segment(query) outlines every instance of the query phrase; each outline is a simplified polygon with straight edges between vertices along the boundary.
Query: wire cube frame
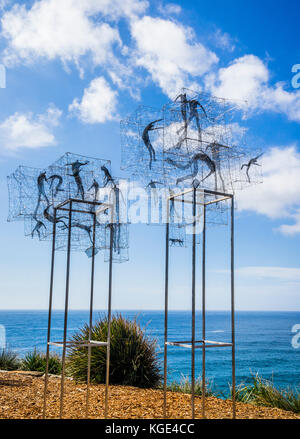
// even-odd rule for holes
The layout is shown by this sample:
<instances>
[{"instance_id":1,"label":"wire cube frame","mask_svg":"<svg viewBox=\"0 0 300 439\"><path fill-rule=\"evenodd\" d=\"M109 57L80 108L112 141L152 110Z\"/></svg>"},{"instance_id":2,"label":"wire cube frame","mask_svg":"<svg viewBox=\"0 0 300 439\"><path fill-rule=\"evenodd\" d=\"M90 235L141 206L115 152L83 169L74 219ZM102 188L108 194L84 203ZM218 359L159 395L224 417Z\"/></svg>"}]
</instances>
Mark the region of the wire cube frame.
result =
<instances>
[{"instance_id":1,"label":"wire cube frame","mask_svg":"<svg viewBox=\"0 0 300 439\"><path fill-rule=\"evenodd\" d=\"M46 359L46 367L44 389L43 418L46 418L47 406L47 394L49 374L49 357L51 345L62 347L62 363L59 416L63 419L64 387L66 354L67 348L77 345L88 348L87 382L86 401L86 417L88 418L89 412L90 377L91 363L91 348L106 346L106 371L105 392L104 417L107 417L108 410L110 355L111 319L112 283L113 247L114 234L113 219L113 210L111 204L105 204L100 202L77 199L69 199L57 205L54 209L54 219L60 210L68 212L68 230L67 253L65 296L63 340L51 342L51 335L52 305L53 300L54 270L56 243L56 221L53 222L52 249L50 283L48 320ZM72 238L72 215L78 211L83 214L92 216L93 220L91 267L90 300L89 313L89 335L87 340L75 343L67 340L67 334L69 295L70 267ZM108 332L106 341L99 341L91 340L91 331L93 319L94 283L95 261L96 237L96 215L103 209L109 209L111 214L111 223L106 226L110 231L110 248L109 269L108 292ZM95 206L98 210L85 210L80 206Z\"/></svg>"},{"instance_id":2,"label":"wire cube frame","mask_svg":"<svg viewBox=\"0 0 300 439\"><path fill-rule=\"evenodd\" d=\"M166 225L165 240L165 308L164 331L164 384L163 388L164 394L163 411L164 419L167 419L167 360L168 356L167 352L168 346L173 346L191 349L191 400L192 418L195 419L195 349L202 349L202 418L205 418L206 386L206 370L205 357L207 348L219 347L231 347L232 379L232 417L236 418L236 388L235 365L235 307L234 284L234 196L230 194L207 190L203 191L195 188L184 191L192 196L192 206L194 218L193 226L194 232L192 236L192 287L191 291L192 301L192 308L191 313L192 323L191 340L168 341L168 313L169 291L169 260L170 238L170 225L168 221ZM219 342L206 339L206 231L207 225L206 216L208 207L213 204L223 202L229 200L231 204L231 218L230 222L231 244L230 254L231 276L231 284L230 288L231 294L231 342ZM196 340L196 250L197 221L196 213L197 205L203 206L202 273L202 339ZM178 196L178 201L182 202L181 195L183 194L180 192L169 197L169 206ZM199 202L196 197L198 191L204 194L204 200ZM210 201L206 201L206 197L211 197Z\"/></svg>"}]
</instances>

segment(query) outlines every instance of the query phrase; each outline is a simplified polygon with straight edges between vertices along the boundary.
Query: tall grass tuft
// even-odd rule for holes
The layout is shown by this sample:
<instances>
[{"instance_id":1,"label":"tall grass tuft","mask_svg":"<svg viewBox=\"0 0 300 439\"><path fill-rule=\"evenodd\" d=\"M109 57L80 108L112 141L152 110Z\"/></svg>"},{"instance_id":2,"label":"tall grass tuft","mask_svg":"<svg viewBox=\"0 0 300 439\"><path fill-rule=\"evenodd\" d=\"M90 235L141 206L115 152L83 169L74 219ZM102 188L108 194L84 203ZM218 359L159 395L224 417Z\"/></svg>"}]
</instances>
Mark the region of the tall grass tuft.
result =
<instances>
[{"instance_id":1,"label":"tall grass tuft","mask_svg":"<svg viewBox=\"0 0 300 439\"><path fill-rule=\"evenodd\" d=\"M46 370L46 354L39 352L35 349L31 352L27 353L22 361L21 366L22 370L28 371L32 371L45 372ZM54 374L56 375L60 374L61 370L61 361L59 356L52 353L49 357L49 365L48 370L50 374Z\"/></svg>"},{"instance_id":2,"label":"tall grass tuft","mask_svg":"<svg viewBox=\"0 0 300 439\"><path fill-rule=\"evenodd\" d=\"M188 377L183 376L180 382L175 381L171 383L167 387L169 391L184 393L191 393L191 387L192 389L191 383ZM213 391L212 387L212 383L208 381L206 381L205 386L205 396L209 397L210 396L219 396ZM201 396L202 394L202 380L199 376L199 378L195 380L195 395Z\"/></svg>"},{"instance_id":3,"label":"tall grass tuft","mask_svg":"<svg viewBox=\"0 0 300 439\"><path fill-rule=\"evenodd\" d=\"M276 388L273 382L262 378L257 374L251 378L254 380L249 384L245 385L241 384L237 389L236 396L236 400L241 402L270 407L278 408L296 413L300 413L300 389L294 389L290 388L282 389Z\"/></svg>"},{"instance_id":4,"label":"tall grass tuft","mask_svg":"<svg viewBox=\"0 0 300 439\"><path fill-rule=\"evenodd\" d=\"M6 349L2 349L0 352L0 369L10 371L19 369L20 365L20 361L17 354L14 352L10 350Z\"/></svg>"},{"instance_id":5,"label":"tall grass tuft","mask_svg":"<svg viewBox=\"0 0 300 439\"><path fill-rule=\"evenodd\" d=\"M156 349L156 341L147 337L136 320L132 321L126 319L120 315L112 316L111 327L110 364L110 384L116 384L129 385L138 387L147 388L158 386L161 378L160 371ZM88 349L74 344L69 351L67 359L67 371L76 381L85 382L87 378L87 361ZM92 347L91 352L91 382L96 383L105 383L106 357L106 346L99 347ZM91 327L91 339L98 341L107 341L108 322L106 317L100 319ZM77 342L79 341L88 340L89 330L89 326L86 325L74 335L72 340Z\"/></svg>"}]
</instances>

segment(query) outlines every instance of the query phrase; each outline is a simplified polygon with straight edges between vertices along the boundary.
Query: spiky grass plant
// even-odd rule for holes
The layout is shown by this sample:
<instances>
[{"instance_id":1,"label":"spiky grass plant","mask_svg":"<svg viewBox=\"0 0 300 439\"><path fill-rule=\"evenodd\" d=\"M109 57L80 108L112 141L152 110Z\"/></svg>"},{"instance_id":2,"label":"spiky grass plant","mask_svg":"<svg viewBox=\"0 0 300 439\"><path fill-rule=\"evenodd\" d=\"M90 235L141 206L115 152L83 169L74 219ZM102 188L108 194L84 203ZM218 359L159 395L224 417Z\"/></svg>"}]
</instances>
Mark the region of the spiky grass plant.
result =
<instances>
[{"instance_id":1,"label":"spiky grass plant","mask_svg":"<svg viewBox=\"0 0 300 439\"><path fill-rule=\"evenodd\" d=\"M112 316L111 325L110 364L110 383L134 386L143 388L156 387L159 383L161 378L160 371L156 349L156 340L150 339L141 328L137 320L128 320L120 315ZM87 362L88 351L87 347L81 347L77 345L73 345L69 351L67 359L67 373L73 377L77 382L85 382L87 378ZM106 346L99 347L92 347L91 352L91 382L96 383L105 383L106 359ZM98 341L107 341L108 321L106 317L102 317L91 327L91 339ZM72 340L76 342L86 340L88 340L89 328L87 324L73 336Z\"/></svg>"},{"instance_id":2,"label":"spiky grass plant","mask_svg":"<svg viewBox=\"0 0 300 439\"><path fill-rule=\"evenodd\" d=\"M180 383L175 381L170 383L167 387L169 391L184 393L189 393L190 395L192 387L191 383L188 377L184 376L180 379ZM212 383L208 381L206 381L205 386L205 396L209 397L210 396L219 396L213 391L212 387ZM195 380L195 395L201 396L202 394L202 381L201 377L200 377Z\"/></svg>"},{"instance_id":3,"label":"spiky grass plant","mask_svg":"<svg viewBox=\"0 0 300 439\"><path fill-rule=\"evenodd\" d=\"M21 366L22 370L31 371L46 372L46 357L45 353L41 353L35 349L31 352L27 353L22 361ZM58 375L61 371L61 360L59 356L55 354L51 354L49 357L49 363L48 370L50 374Z\"/></svg>"},{"instance_id":4,"label":"spiky grass plant","mask_svg":"<svg viewBox=\"0 0 300 439\"><path fill-rule=\"evenodd\" d=\"M237 401L263 406L278 408L296 413L300 413L300 388L291 389L293 388L278 389L272 381L261 378L258 374L257 374L252 377L252 382L248 384L242 384L237 388L236 397Z\"/></svg>"},{"instance_id":5,"label":"spiky grass plant","mask_svg":"<svg viewBox=\"0 0 300 439\"><path fill-rule=\"evenodd\" d=\"M19 369L20 365L20 361L17 354L14 352L10 350L6 349L2 349L0 352L0 369L10 371Z\"/></svg>"}]
</instances>

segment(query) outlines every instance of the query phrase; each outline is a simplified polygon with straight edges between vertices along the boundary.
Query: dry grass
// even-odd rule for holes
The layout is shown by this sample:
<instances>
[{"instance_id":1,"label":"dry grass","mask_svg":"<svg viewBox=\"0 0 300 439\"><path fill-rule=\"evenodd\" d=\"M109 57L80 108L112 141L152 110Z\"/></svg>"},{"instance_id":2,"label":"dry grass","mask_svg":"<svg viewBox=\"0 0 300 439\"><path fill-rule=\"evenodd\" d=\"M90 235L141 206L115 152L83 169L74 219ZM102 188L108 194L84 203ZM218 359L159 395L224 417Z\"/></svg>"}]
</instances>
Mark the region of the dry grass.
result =
<instances>
[{"instance_id":1,"label":"dry grass","mask_svg":"<svg viewBox=\"0 0 300 439\"><path fill-rule=\"evenodd\" d=\"M27 419L42 418L44 380L42 377L13 372L0 372L0 418L13 419L18 418ZM162 390L146 389L141 389L133 387L119 386L111 386L109 392L110 399L109 418L122 419L162 418L163 394ZM86 385L82 384L77 384L66 378L65 390L64 418L85 418ZM274 408L260 407L238 402L237 407L237 418L256 419L260 418L269 419L300 419L300 415ZM190 400L190 395L174 392L168 392L168 418L182 419L191 417ZM231 418L231 401L225 401L215 397L206 398L207 418ZM49 381L47 412L48 418L58 418L60 393L60 379L52 376ZM104 385L92 385L90 393L90 418L104 418ZM196 397L196 418L201 417L201 398Z\"/></svg>"}]
</instances>

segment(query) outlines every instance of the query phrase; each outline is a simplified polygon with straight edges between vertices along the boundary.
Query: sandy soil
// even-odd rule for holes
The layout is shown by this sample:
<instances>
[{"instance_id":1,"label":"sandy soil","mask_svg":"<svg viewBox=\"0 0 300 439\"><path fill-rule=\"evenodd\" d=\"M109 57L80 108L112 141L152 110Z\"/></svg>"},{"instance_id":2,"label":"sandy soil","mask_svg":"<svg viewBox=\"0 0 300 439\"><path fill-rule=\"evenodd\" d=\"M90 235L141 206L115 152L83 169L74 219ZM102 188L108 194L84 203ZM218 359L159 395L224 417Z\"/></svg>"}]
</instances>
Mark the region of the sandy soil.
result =
<instances>
[{"instance_id":1,"label":"sandy soil","mask_svg":"<svg viewBox=\"0 0 300 439\"><path fill-rule=\"evenodd\" d=\"M26 419L42 418L44 378L35 374L8 372L0 372L0 418L13 419L17 418ZM119 386L111 386L109 390L109 418L122 419L163 418L163 392L158 390ZM86 386L82 384L77 384L66 378L63 418L86 418ZM300 419L300 415L274 408L259 407L249 404L237 403L237 418ZM190 395L172 392L168 392L167 398L168 404L168 418L182 419L191 417ZM59 418L60 385L60 377L50 377L49 382L47 401L47 418ZM206 401L206 418L231 418L231 402L222 400L214 397L208 397ZM104 385L91 385L90 390L90 418L104 418ZM196 418L201 418L201 398L195 397Z\"/></svg>"}]
</instances>

